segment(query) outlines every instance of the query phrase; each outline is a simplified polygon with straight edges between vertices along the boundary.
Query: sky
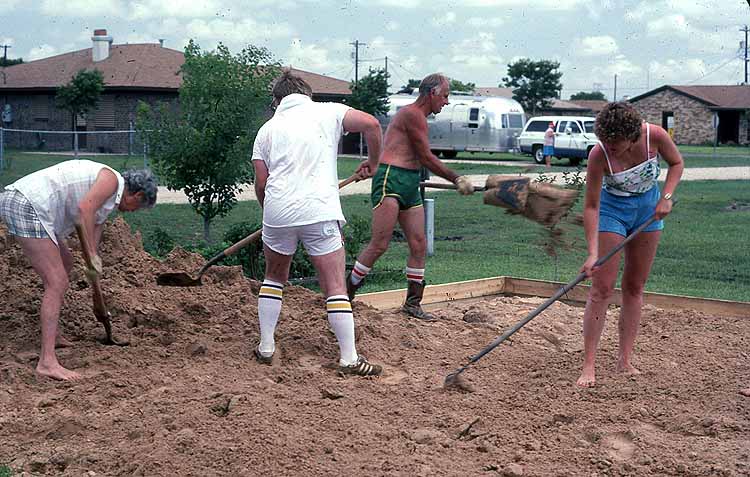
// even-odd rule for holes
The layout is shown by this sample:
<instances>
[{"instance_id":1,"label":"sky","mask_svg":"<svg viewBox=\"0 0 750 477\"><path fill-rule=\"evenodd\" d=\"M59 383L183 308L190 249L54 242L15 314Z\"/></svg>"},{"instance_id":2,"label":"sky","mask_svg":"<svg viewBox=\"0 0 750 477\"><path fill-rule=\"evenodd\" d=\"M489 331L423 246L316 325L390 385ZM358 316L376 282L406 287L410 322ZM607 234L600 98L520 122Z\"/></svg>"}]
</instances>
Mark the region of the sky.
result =
<instances>
[{"instance_id":1,"label":"sky","mask_svg":"<svg viewBox=\"0 0 750 477\"><path fill-rule=\"evenodd\" d=\"M360 77L370 68L384 67L386 56L393 91L411 79L439 71L454 79L486 87L500 85L510 63L520 58L557 60L563 73L561 99L577 92L599 90L612 100L617 75L617 98L636 95L663 85L741 84L744 80L744 32L739 30L750 23L749 0L293 0L0 0L0 44L9 45L8 57L29 61L90 47L93 29L105 28L116 44L164 41L164 47L182 50L189 39L193 39L204 49L213 49L220 41L236 53L248 44L267 48L282 64L346 80L354 79L354 42L359 41Z\"/></svg>"}]
</instances>

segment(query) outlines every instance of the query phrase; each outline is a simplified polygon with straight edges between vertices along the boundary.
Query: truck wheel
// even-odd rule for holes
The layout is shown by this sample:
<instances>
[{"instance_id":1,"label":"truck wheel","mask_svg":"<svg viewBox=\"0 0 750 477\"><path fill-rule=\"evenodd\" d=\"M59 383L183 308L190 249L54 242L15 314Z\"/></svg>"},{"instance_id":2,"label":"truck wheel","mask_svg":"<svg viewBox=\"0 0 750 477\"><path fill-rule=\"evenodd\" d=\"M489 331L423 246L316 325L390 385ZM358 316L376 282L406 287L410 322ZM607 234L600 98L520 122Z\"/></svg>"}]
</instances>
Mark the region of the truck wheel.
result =
<instances>
[{"instance_id":1,"label":"truck wheel","mask_svg":"<svg viewBox=\"0 0 750 477\"><path fill-rule=\"evenodd\" d=\"M576 167L577 166L581 163L582 159L583 158L575 157L571 157L570 159L569 157L570 165Z\"/></svg>"},{"instance_id":2,"label":"truck wheel","mask_svg":"<svg viewBox=\"0 0 750 477\"><path fill-rule=\"evenodd\" d=\"M457 155L457 151L442 151L442 154L444 158L449 159L454 159Z\"/></svg>"},{"instance_id":3,"label":"truck wheel","mask_svg":"<svg viewBox=\"0 0 750 477\"><path fill-rule=\"evenodd\" d=\"M431 153L437 157L440 157L442 151L438 150L431 150Z\"/></svg>"},{"instance_id":4,"label":"truck wheel","mask_svg":"<svg viewBox=\"0 0 750 477\"><path fill-rule=\"evenodd\" d=\"M542 146L540 145L534 145L532 149L532 153L534 160L537 164L545 164L545 161Z\"/></svg>"}]
</instances>

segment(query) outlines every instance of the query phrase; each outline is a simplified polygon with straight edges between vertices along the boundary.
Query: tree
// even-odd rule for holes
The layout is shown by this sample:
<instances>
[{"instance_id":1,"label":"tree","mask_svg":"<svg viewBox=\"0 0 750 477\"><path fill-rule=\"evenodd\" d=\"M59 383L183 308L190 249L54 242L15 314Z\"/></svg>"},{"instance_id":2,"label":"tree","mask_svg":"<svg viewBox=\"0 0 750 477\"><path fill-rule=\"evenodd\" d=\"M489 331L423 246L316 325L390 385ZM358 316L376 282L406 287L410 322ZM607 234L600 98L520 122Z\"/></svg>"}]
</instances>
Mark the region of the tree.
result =
<instances>
[{"instance_id":1,"label":"tree","mask_svg":"<svg viewBox=\"0 0 750 477\"><path fill-rule=\"evenodd\" d=\"M407 84L402 86L401 89L396 93L401 93L412 94L414 90L418 88L421 82L421 80L415 79L408 79Z\"/></svg>"},{"instance_id":2,"label":"tree","mask_svg":"<svg viewBox=\"0 0 750 477\"><path fill-rule=\"evenodd\" d=\"M71 127L74 132L76 129L76 118L84 115L97 106L102 92L104 88L104 82L102 73L98 70L88 70L82 69L73 77L69 83L58 88L56 95L56 101L59 107L68 111L71 115ZM74 141L77 141L77 134L74 134ZM77 145L74 144L74 149L77 154Z\"/></svg>"},{"instance_id":3,"label":"tree","mask_svg":"<svg viewBox=\"0 0 750 477\"><path fill-rule=\"evenodd\" d=\"M137 128L145 136L150 157L162 183L171 189L184 191L190 204L203 221L203 238L210 243L210 226L213 218L226 216L237 203L236 195L254 178L250 157L252 145L258 130L267 117L272 82L278 76L279 66L266 48L249 45L238 54L232 55L226 46L220 43L215 51L203 51L192 39L185 49L185 61L181 69L183 81L179 93L179 108L162 103L154 107L142 102L138 108Z\"/></svg>"},{"instance_id":4,"label":"tree","mask_svg":"<svg viewBox=\"0 0 750 477\"><path fill-rule=\"evenodd\" d=\"M559 96L562 85L560 81L562 73L558 71L559 62L546 60L534 61L526 57L508 65L507 76L502 79L504 86L513 88L514 97L524 108L527 112L531 110L531 115L535 115L537 110L547 108L552 104L551 99Z\"/></svg>"},{"instance_id":5,"label":"tree","mask_svg":"<svg viewBox=\"0 0 750 477\"><path fill-rule=\"evenodd\" d=\"M4 57L0 57L0 67L5 67L23 63L23 59L21 58L9 59Z\"/></svg>"},{"instance_id":6,"label":"tree","mask_svg":"<svg viewBox=\"0 0 750 477\"><path fill-rule=\"evenodd\" d=\"M458 80L454 79L450 79L450 91L470 93L473 93L476 87L475 83L464 83Z\"/></svg>"},{"instance_id":7,"label":"tree","mask_svg":"<svg viewBox=\"0 0 750 477\"><path fill-rule=\"evenodd\" d=\"M370 68L367 75L359 79L358 83L351 82L350 87L352 94L347 103L349 106L374 115L385 115L388 111L388 75L384 69L374 69Z\"/></svg>"},{"instance_id":8,"label":"tree","mask_svg":"<svg viewBox=\"0 0 750 477\"><path fill-rule=\"evenodd\" d=\"M570 100L602 100L607 101L605 96L601 91L585 92L581 91L570 96Z\"/></svg>"}]
</instances>

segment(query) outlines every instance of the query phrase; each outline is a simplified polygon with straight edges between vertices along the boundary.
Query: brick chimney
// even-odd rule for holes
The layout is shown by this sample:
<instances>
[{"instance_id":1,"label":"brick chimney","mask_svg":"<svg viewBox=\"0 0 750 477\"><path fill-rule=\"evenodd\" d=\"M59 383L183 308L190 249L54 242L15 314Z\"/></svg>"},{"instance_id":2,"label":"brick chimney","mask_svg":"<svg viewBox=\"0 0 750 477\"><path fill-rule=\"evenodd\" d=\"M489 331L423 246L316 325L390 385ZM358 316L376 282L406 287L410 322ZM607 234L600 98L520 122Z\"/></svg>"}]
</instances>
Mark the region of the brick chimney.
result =
<instances>
[{"instance_id":1,"label":"brick chimney","mask_svg":"<svg viewBox=\"0 0 750 477\"><path fill-rule=\"evenodd\" d=\"M94 63L107 59L109 55L110 46L113 40L111 36L107 36L107 29L96 29L93 36L91 38L93 42L92 54Z\"/></svg>"}]
</instances>

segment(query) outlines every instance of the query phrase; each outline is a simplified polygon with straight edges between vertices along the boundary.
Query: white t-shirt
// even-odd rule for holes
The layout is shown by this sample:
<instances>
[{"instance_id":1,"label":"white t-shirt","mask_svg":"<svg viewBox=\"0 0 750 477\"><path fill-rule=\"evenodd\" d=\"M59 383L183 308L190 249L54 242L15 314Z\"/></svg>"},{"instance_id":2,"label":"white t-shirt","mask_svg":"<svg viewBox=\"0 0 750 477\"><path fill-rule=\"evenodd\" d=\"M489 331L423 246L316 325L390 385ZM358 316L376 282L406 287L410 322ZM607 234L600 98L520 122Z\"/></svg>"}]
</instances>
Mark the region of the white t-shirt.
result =
<instances>
[{"instance_id":1,"label":"white t-shirt","mask_svg":"<svg viewBox=\"0 0 750 477\"><path fill-rule=\"evenodd\" d=\"M261 127L254 142L252 160L264 161L270 174L266 184L263 214L263 225L270 227L285 227L305 225L330 220L345 221L339 198L337 164L338 143L343 133L343 119L350 107L336 103L315 103L307 96L300 94L291 94L282 99L273 117Z\"/></svg>"},{"instance_id":2,"label":"white t-shirt","mask_svg":"<svg viewBox=\"0 0 750 477\"><path fill-rule=\"evenodd\" d=\"M124 179L117 171L105 165L87 160L70 160L32 173L7 186L5 190L18 190L29 200L45 230L53 241L58 245L58 239L65 239L74 229L78 216L78 204L92 187L101 169L111 170L118 179L118 189L96 213L95 220L97 224L103 223L121 200L124 189Z\"/></svg>"}]
</instances>

